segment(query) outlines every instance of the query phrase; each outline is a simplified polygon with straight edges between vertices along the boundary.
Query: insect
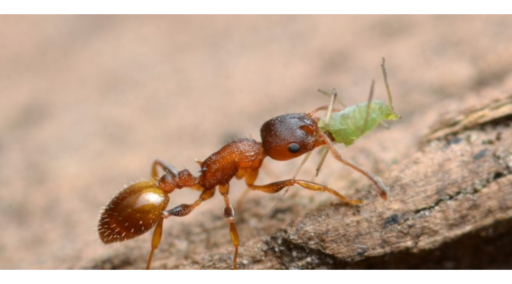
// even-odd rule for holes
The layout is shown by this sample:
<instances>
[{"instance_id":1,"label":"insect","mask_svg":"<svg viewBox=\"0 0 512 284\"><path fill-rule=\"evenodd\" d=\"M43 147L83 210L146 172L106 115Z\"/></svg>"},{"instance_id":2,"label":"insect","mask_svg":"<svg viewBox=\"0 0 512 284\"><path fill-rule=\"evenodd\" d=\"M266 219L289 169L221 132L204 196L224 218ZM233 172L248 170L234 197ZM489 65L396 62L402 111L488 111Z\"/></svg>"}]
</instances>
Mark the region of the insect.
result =
<instances>
[{"instance_id":1,"label":"insect","mask_svg":"<svg viewBox=\"0 0 512 284\"><path fill-rule=\"evenodd\" d=\"M196 177L186 169L180 171L160 160L154 162L151 169L152 180L138 182L119 192L104 209L99 219L98 230L100 239L106 244L128 240L143 234L154 228L150 252L145 269L150 269L153 256L162 239L163 221L170 217L185 217L205 201L213 197L217 188L225 203L224 215L229 225L229 233L234 247L233 262L233 269L237 269L238 251L240 240L234 220L235 213L229 197L229 183L233 178L244 179L248 189L269 193L276 193L295 184L309 190L330 193L346 204L357 205L363 201L348 199L337 191L324 185L309 181L292 178L263 185L256 185L255 182L265 157L281 161L291 160L322 146L326 146L328 150L337 160L363 174L374 184L382 198L386 199L388 189L376 176L355 164L343 158L335 148L334 142L338 140L335 130L335 125L314 116L317 111L329 109L327 107L320 107L309 113L296 113L283 115L270 119L261 126L261 142L248 138L239 139L229 143L203 161L197 163L201 166L200 174ZM171 209L166 208L169 202L169 196L175 189L189 188L200 192L198 199L192 203L179 205ZM372 108L370 96L366 118L373 126L375 118L368 118L368 114L380 114L379 108ZM370 123L365 122L362 127L362 133L369 129ZM157 169L162 169L165 173L159 177ZM355 112L348 111L348 116L352 117ZM339 120L333 113L332 121Z\"/></svg>"}]
</instances>

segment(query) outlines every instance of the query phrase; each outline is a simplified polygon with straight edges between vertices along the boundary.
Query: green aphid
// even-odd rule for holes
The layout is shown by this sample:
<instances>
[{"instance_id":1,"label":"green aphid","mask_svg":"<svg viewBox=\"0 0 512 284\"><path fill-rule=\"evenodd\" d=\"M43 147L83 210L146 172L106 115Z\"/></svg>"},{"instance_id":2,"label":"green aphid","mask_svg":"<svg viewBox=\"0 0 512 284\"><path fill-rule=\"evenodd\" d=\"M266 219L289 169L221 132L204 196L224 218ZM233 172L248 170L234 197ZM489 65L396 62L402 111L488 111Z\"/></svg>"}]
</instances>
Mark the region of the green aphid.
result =
<instances>
[{"instance_id":1,"label":"green aphid","mask_svg":"<svg viewBox=\"0 0 512 284\"><path fill-rule=\"evenodd\" d=\"M318 125L319 125L321 131L331 133L336 142L345 144L347 146L352 145L358 138L371 131L379 124L387 120L395 120L401 117L394 112L390 106L383 102L378 100L373 100L370 105L369 111L367 111L368 107L368 102L361 103L353 106L348 107L339 112L331 114L328 124L325 118L321 118ZM366 119L367 114L368 112L368 118Z\"/></svg>"}]
</instances>

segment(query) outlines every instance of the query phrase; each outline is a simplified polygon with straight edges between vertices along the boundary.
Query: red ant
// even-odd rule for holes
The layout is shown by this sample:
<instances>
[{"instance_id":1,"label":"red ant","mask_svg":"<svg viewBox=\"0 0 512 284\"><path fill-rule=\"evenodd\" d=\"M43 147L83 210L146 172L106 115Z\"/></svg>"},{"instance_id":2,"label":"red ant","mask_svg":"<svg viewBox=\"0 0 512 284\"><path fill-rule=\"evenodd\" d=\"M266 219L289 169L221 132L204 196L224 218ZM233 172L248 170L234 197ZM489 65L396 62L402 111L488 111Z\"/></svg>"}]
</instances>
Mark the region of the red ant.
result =
<instances>
[{"instance_id":1,"label":"red ant","mask_svg":"<svg viewBox=\"0 0 512 284\"><path fill-rule=\"evenodd\" d=\"M230 237L235 248L233 260L233 269L237 269L239 237L234 220L234 210L229 198L229 182L235 177L239 179L245 178L245 182L249 189L270 193L276 193L289 186L298 185L309 190L327 192L337 197L344 203L355 205L361 204L362 200L350 200L335 190L317 183L293 178L264 185L255 185L260 167L267 156L275 160L284 161L293 159L311 151L320 146L326 146L337 160L366 176L377 188L382 199L387 199L387 187L374 175L342 157L336 149L333 142L335 140L330 133L323 133L318 126L319 118L314 117L317 111L329 109L325 105L307 113L286 114L270 119L261 126L261 142L248 138L243 138L229 143L203 161L198 163L201 168L199 177L193 176L187 169L180 171L158 159L153 163L151 173L154 180L135 183L118 193L105 208L100 217L98 228L100 239L106 244L128 240L143 234L155 226L151 244L151 249L147 262L146 269L150 268L153 255L161 240L163 228L163 220L171 216L182 217L189 214L204 201L213 197L217 187L225 202L224 215L230 225ZM173 191L185 187L202 192L194 203L179 205L166 211L169 200L169 196ZM157 171L161 167L166 173L159 178ZM329 111L332 107L332 99Z\"/></svg>"}]
</instances>

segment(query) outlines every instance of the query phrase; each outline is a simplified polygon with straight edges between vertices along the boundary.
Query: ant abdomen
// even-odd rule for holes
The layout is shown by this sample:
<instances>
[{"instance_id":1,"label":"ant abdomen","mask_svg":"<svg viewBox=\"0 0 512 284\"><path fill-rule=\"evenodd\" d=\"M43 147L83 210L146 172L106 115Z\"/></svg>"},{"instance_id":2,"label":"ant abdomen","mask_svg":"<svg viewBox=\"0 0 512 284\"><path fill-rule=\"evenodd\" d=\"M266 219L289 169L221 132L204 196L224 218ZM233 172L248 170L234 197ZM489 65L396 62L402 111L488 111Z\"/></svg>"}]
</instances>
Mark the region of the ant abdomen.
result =
<instances>
[{"instance_id":1,"label":"ant abdomen","mask_svg":"<svg viewBox=\"0 0 512 284\"><path fill-rule=\"evenodd\" d=\"M148 231L157 224L162 217L162 213L166 208L170 198L157 186L155 181L143 181L134 184L124 189L115 196L105 208L101 215L98 227L100 239L105 243L119 242L139 236Z\"/></svg>"}]
</instances>

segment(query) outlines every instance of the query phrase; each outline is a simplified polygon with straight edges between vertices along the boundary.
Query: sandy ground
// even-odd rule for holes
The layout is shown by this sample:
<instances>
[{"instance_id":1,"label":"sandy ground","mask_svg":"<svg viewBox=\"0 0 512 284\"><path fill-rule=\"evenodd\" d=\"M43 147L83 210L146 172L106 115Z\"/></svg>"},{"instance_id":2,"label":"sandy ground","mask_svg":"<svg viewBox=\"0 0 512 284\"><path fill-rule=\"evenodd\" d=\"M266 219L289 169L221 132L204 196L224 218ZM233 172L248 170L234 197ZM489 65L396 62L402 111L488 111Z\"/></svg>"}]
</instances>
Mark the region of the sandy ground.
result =
<instances>
[{"instance_id":1,"label":"sandy ground","mask_svg":"<svg viewBox=\"0 0 512 284\"><path fill-rule=\"evenodd\" d=\"M421 114L425 109L442 108L443 101L457 99L489 89L496 93L511 92L512 80L507 79L512 61L512 16L0 16L0 205L0 269L36 269L79 268L118 250L124 245L105 246L99 241L96 230L98 211L126 184L149 176L150 165L155 158L161 158L181 169L186 167L196 174L198 169L193 158L204 159L233 137L252 137L259 140L259 126L269 118L286 113L308 111L327 103L328 99L315 91L319 88L328 90L335 87L346 105L366 100L371 80L376 79L376 97L385 99L379 64L382 56L386 57L396 107L404 118L397 124L423 120ZM383 140L368 138L348 149L340 148L345 155L377 173L384 173L387 166L415 151L416 139L426 132L425 128L407 133L380 135L389 144L393 139L408 140L401 149L388 149L394 155L387 155L379 145ZM359 186L367 183L364 178L331 162L317 181L342 186ZM268 161L261 180L268 181L290 177L299 161L279 163ZM222 200L218 196L186 218L175 221L177 228L208 214L222 215ZM172 195L171 205L195 200L197 192L182 191ZM250 197L259 199L270 208L276 197L255 194ZM132 243L149 247L147 236ZM311 177L312 165L305 169L305 178ZM172 230L174 225L165 224L165 230ZM233 197L241 192L233 186ZM305 199L307 194L292 198Z\"/></svg>"}]
</instances>

